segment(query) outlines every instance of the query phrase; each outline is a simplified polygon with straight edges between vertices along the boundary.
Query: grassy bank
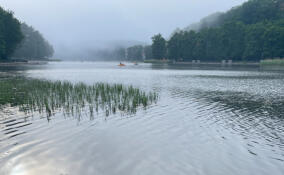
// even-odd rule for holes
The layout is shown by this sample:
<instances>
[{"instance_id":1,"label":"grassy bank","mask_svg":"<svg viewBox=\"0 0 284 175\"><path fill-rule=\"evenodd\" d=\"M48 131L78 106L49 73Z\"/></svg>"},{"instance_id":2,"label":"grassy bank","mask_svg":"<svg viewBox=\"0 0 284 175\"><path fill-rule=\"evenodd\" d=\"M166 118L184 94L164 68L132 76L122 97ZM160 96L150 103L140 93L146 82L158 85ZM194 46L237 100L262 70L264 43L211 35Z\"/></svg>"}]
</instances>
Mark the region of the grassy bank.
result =
<instances>
[{"instance_id":1,"label":"grassy bank","mask_svg":"<svg viewBox=\"0 0 284 175\"><path fill-rule=\"evenodd\" d=\"M234 62L230 63L214 62L202 62L198 63L186 62L175 62L172 64L181 65L228 65L243 66L241 65L248 66L258 66L259 64L259 62Z\"/></svg>"},{"instance_id":2,"label":"grassy bank","mask_svg":"<svg viewBox=\"0 0 284 175\"><path fill-rule=\"evenodd\" d=\"M210 62L206 61L202 62L203 61L199 62L185 61L180 61L164 60L157 60L153 59L155 60L144 60L144 63L148 63L163 64L167 64L184 65L235 65L239 66L246 65L251 66L249 65L253 66L257 66L261 63L257 62L233 62L229 64L227 61L225 64L220 61L218 62Z\"/></svg>"},{"instance_id":3,"label":"grassy bank","mask_svg":"<svg viewBox=\"0 0 284 175\"><path fill-rule=\"evenodd\" d=\"M153 59L151 60L144 60L144 63L155 63L159 64L172 63L172 61L168 60L159 60Z\"/></svg>"},{"instance_id":4,"label":"grassy bank","mask_svg":"<svg viewBox=\"0 0 284 175\"><path fill-rule=\"evenodd\" d=\"M260 65L265 66L284 66L284 58L280 59L271 59L261 60Z\"/></svg>"}]
</instances>

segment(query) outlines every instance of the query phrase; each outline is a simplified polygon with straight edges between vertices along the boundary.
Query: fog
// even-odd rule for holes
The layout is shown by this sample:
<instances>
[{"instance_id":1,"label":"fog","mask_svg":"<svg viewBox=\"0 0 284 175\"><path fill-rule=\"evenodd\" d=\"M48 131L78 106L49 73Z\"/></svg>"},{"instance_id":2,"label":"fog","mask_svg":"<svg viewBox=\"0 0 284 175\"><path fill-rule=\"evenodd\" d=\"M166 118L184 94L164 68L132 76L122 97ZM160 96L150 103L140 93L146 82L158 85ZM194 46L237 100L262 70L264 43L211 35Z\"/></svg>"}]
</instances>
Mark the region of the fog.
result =
<instances>
[{"instance_id":1,"label":"fog","mask_svg":"<svg viewBox=\"0 0 284 175\"><path fill-rule=\"evenodd\" d=\"M183 28L192 23L198 22L201 18L217 11L225 11L234 6L242 4L245 0L154 0L97 0L5 0L0 0L0 5L6 9L13 11L18 19L31 25L42 33L45 37L55 48L55 57L64 57L79 56L81 52L96 48L112 47L118 45L128 45L136 42L143 43L150 43L152 35L160 33L167 38L176 28Z\"/></svg>"}]
</instances>

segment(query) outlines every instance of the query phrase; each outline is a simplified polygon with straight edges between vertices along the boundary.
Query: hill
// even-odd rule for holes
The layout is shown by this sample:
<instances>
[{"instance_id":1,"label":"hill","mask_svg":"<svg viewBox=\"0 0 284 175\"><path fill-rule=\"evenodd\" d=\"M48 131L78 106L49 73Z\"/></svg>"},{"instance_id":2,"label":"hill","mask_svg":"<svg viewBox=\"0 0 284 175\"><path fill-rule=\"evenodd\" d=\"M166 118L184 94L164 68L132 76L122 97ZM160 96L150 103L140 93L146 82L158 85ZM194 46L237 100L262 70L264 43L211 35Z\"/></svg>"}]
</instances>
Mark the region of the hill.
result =
<instances>
[{"instance_id":1,"label":"hill","mask_svg":"<svg viewBox=\"0 0 284 175\"><path fill-rule=\"evenodd\" d=\"M167 43L167 54L168 59L189 61L198 59L202 61L219 61L225 59L229 59L235 61L258 61L262 59L271 58L284 57L284 0L249 0L249 1L240 6L233 8L227 12L223 13L217 13L202 20L195 28L191 26L182 31L176 32Z\"/></svg>"},{"instance_id":2,"label":"hill","mask_svg":"<svg viewBox=\"0 0 284 175\"><path fill-rule=\"evenodd\" d=\"M7 11L0 7L0 61L8 61L12 58L36 59L41 59L51 57L53 54L53 48L38 31L34 30L32 27L20 22L19 20L15 18L13 12Z\"/></svg>"}]
</instances>

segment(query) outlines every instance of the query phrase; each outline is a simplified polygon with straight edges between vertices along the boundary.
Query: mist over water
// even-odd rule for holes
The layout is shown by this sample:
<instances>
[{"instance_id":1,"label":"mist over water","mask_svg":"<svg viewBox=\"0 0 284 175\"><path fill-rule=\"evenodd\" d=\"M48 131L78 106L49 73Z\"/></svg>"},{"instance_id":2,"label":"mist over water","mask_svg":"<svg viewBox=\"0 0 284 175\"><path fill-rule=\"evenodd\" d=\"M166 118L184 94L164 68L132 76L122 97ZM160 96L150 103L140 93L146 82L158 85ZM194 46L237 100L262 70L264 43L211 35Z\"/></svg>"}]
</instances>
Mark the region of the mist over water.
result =
<instances>
[{"instance_id":1,"label":"mist over water","mask_svg":"<svg viewBox=\"0 0 284 175\"><path fill-rule=\"evenodd\" d=\"M284 0L134 0L4 0L0 0L0 175L48 175L52 174L69 175L134 175L253 175L283 175L284 169Z\"/></svg>"},{"instance_id":2,"label":"mist over water","mask_svg":"<svg viewBox=\"0 0 284 175\"><path fill-rule=\"evenodd\" d=\"M202 18L218 11L222 12L228 10L232 7L245 2L245 0L232 1L224 0L213 0L209 1L205 0L198 1L194 0L180 0L176 1L166 0L158 0L154 1L146 0L140 0L136 1L128 0L110 0L106 1L90 0L62 0L59 2L56 0L24 0L0 0L1 6L14 12L16 17L22 21L33 26L42 33L47 40L54 46L55 52L54 58L65 59L83 59L88 56L89 51L105 48L112 48L116 46L126 46L143 43L150 43L153 34L162 33L165 37L169 37L172 32L178 27L183 28L193 23L197 22Z\"/></svg>"}]
</instances>

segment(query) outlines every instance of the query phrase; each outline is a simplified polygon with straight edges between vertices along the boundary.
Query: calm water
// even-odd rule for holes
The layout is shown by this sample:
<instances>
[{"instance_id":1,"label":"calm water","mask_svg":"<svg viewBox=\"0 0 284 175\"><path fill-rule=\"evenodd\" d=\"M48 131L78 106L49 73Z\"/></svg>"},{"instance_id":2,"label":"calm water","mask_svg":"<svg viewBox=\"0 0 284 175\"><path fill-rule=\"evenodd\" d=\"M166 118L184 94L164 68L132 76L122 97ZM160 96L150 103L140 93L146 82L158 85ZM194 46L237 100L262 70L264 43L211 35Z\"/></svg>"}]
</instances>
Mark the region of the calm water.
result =
<instances>
[{"instance_id":1,"label":"calm water","mask_svg":"<svg viewBox=\"0 0 284 175\"><path fill-rule=\"evenodd\" d=\"M146 91L153 91L159 94L159 101L151 106L146 110L139 110L135 115L125 115L117 114L107 117L102 113L97 114L94 119L90 119L87 115L80 118L72 117L66 117L59 112L48 121L45 117L35 116L26 118L23 114L12 109L5 109L0 112L0 174L6 175L68 174L72 175L83 174L111 175L116 174L127 175L139 174L148 175L187 174L198 175L249 175L253 174L262 175L272 174L279 175L284 174L284 72L268 71L262 71L255 68L201 67L203 68L191 67L155 66L148 64L141 64L137 66L130 64L122 68L118 67L116 63L62 62L45 65L14 67L0 67L2 77L8 75L23 75L28 77L52 80L68 80L72 82L83 82L90 85L97 82L112 83L121 83L125 85L132 85Z\"/></svg>"}]
</instances>

